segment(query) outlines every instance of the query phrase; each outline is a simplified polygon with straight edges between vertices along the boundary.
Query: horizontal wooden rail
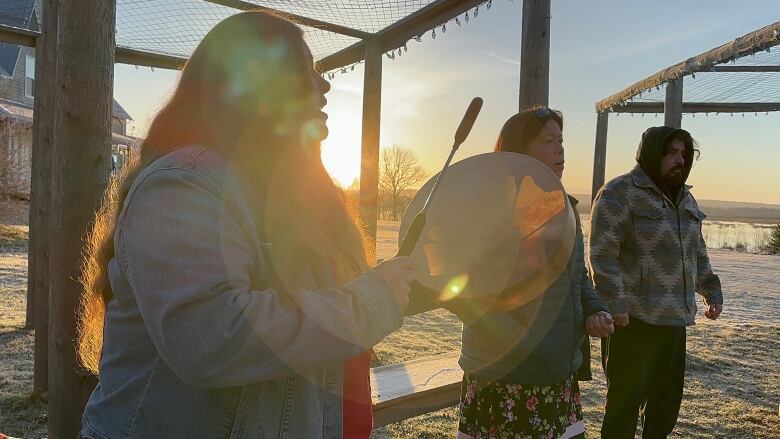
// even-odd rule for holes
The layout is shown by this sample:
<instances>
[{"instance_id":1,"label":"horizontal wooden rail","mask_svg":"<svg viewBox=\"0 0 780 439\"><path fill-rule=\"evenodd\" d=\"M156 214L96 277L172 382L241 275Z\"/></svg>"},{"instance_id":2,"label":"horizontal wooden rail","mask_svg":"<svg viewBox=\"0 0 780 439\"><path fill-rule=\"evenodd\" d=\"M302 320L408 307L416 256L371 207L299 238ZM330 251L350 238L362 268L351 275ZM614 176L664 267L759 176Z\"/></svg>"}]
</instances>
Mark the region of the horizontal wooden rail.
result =
<instances>
[{"instance_id":1,"label":"horizontal wooden rail","mask_svg":"<svg viewBox=\"0 0 780 439\"><path fill-rule=\"evenodd\" d=\"M737 103L717 103L695 102L684 102L682 105L682 113L756 113L780 111L780 103L749 102ZM664 102L631 102L613 107L607 111L613 113L664 113Z\"/></svg>"},{"instance_id":2,"label":"horizontal wooden rail","mask_svg":"<svg viewBox=\"0 0 780 439\"><path fill-rule=\"evenodd\" d=\"M463 372L458 364L459 352L453 352L397 364L378 367L371 370L371 381L374 421L374 426L379 427L455 405L459 402L460 388L463 376Z\"/></svg>"}]
</instances>

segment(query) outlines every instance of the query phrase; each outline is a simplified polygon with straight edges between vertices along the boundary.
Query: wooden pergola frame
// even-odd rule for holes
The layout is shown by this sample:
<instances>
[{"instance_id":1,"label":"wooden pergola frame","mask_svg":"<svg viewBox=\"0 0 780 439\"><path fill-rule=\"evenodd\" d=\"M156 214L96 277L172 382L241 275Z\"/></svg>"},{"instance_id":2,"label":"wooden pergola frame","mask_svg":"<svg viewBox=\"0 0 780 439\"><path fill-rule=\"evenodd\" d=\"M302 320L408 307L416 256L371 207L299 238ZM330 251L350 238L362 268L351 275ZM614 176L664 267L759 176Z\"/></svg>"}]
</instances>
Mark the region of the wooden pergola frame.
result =
<instances>
[{"instance_id":1,"label":"wooden pergola frame","mask_svg":"<svg viewBox=\"0 0 780 439\"><path fill-rule=\"evenodd\" d=\"M605 182L608 121L610 113L664 113L664 125L681 127L682 115L686 113L726 113L767 112L780 111L780 103L751 102L733 103L683 102L683 77L700 72L780 72L780 66L756 66L744 65L738 66L718 65L780 45L780 20L734 40L664 69L627 87L611 96L595 104L597 116L592 187L593 198ZM666 83L665 102L629 102L633 97Z\"/></svg>"},{"instance_id":2,"label":"wooden pergola frame","mask_svg":"<svg viewBox=\"0 0 780 439\"><path fill-rule=\"evenodd\" d=\"M110 172L111 114L114 63L120 63L168 69L180 69L187 63L187 58L115 46L116 0L42 0L44 13L40 32L0 25L0 42L34 47L36 51L36 97L34 107L28 286L28 306L35 306L35 367L34 392L48 394L49 437L53 439L77 437L84 405L95 384L95 378L82 373L76 358L74 341L77 337L76 316L82 289L77 279L81 264L83 236L100 205ZM300 24L362 40L319 61L323 69L329 71L365 60L363 107L360 200L363 219L372 237L376 235L381 102L382 54L400 47L412 38L445 23L487 0L437 0L374 34L308 17L277 11L241 0L202 0L206 2L243 10L262 10L280 14ZM550 0L524 0L519 108L548 104Z\"/></svg>"}]
</instances>

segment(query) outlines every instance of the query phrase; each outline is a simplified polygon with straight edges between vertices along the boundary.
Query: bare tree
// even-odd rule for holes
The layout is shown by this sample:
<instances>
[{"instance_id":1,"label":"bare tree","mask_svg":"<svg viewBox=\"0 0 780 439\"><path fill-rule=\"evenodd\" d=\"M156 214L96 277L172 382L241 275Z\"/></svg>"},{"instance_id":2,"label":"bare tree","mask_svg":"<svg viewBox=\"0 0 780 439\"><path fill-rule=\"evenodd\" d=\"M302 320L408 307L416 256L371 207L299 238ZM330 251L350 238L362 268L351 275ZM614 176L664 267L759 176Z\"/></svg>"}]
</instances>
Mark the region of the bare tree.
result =
<instances>
[{"instance_id":1,"label":"bare tree","mask_svg":"<svg viewBox=\"0 0 780 439\"><path fill-rule=\"evenodd\" d=\"M380 166L380 176L379 180L380 190L384 199L388 200L390 204L390 216L392 220L399 220L400 206L404 192L414 185L423 181L427 176L414 153L400 145L395 144L390 147L382 150Z\"/></svg>"}]
</instances>

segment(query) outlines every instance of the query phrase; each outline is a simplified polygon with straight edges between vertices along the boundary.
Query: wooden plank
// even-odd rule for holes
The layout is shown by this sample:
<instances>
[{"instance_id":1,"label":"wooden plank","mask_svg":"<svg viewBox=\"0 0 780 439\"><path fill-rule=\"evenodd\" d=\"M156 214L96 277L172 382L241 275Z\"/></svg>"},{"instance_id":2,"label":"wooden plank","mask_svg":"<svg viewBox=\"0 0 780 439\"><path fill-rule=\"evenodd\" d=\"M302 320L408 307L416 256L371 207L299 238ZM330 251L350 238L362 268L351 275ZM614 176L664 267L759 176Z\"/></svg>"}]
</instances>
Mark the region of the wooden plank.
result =
<instances>
[{"instance_id":1,"label":"wooden plank","mask_svg":"<svg viewBox=\"0 0 780 439\"><path fill-rule=\"evenodd\" d=\"M179 70L186 64L188 58L121 47L116 47L116 51L114 61L118 63L151 67L168 69ZM28 47L36 47L36 42L41 33L4 25L0 25L0 42L12 44L16 44Z\"/></svg>"},{"instance_id":2,"label":"wooden plank","mask_svg":"<svg viewBox=\"0 0 780 439\"><path fill-rule=\"evenodd\" d=\"M39 34L38 32L6 25L0 24L0 42L4 43L13 44L29 47L35 47L35 41Z\"/></svg>"},{"instance_id":3,"label":"wooden plank","mask_svg":"<svg viewBox=\"0 0 780 439\"><path fill-rule=\"evenodd\" d=\"M754 102L730 103L713 103L691 102L683 102L682 107L682 113L760 113L780 111L780 103ZM608 112L613 113L664 113L664 102L630 102L613 108Z\"/></svg>"},{"instance_id":4,"label":"wooden plank","mask_svg":"<svg viewBox=\"0 0 780 439\"><path fill-rule=\"evenodd\" d=\"M380 42L376 40L370 40L366 48L366 61L364 77L362 136L360 188L360 211L364 226L372 239L373 250L375 254L378 211L379 159L381 115L382 56Z\"/></svg>"},{"instance_id":5,"label":"wooden plank","mask_svg":"<svg viewBox=\"0 0 780 439\"><path fill-rule=\"evenodd\" d=\"M674 79L681 78L686 75L701 71L707 71L716 64L720 64L733 59L762 51L780 44L780 21L778 21L734 40L662 70L631 85L596 104L596 112L600 112L617 106L642 92Z\"/></svg>"},{"instance_id":6,"label":"wooden plank","mask_svg":"<svg viewBox=\"0 0 780 439\"><path fill-rule=\"evenodd\" d=\"M523 11L519 100L519 110L523 110L537 105L548 106L549 82L550 25L551 5L551 0L523 0Z\"/></svg>"},{"instance_id":7,"label":"wooden plank","mask_svg":"<svg viewBox=\"0 0 780 439\"><path fill-rule=\"evenodd\" d=\"M592 185L591 202L603 185L604 185L605 179L606 155L608 128L609 113L607 112L597 113L596 137L595 141Z\"/></svg>"},{"instance_id":8,"label":"wooden plank","mask_svg":"<svg viewBox=\"0 0 780 439\"><path fill-rule=\"evenodd\" d=\"M189 58L150 52L121 47L117 47L115 51L115 63L150 67L175 70L181 70L187 62Z\"/></svg>"},{"instance_id":9,"label":"wooden plank","mask_svg":"<svg viewBox=\"0 0 780 439\"><path fill-rule=\"evenodd\" d=\"M678 78L667 83L665 100L664 105L664 125L679 128L681 127L682 116L683 112L683 78Z\"/></svg>"},{"instance_id":10,"label":"wooden plank","mask_svg":"<svg viewBox=\"0 0 780 439\"><path fill-rule=\"evenodd\" d=\"M404 363L372 368L371 375L372 396L375 428L440 409L453 406L458 403L463 373L458 364L459 351Z\"/></svg>"},{"instance_id":11,"label":"wooden plank","mask_svg":"<svg viewBox=\"0 0 780 439\"><path fill-rule=\"evenodd\" d=\"M381 41L382 51L386 52L400 47L413 37L422 34L436 26L442 24L455 17L484 2L486 0L436 0L427 6L392 24L378 32L373 36ZM355 63L364 59L366 42L361 41L324 58L319 61L324 71L329 71Z\"/></svg>"},{"instance_id":12,"label":"wooden plank","mask_svg":"<svg viewBox=\"0 0 780 439\"><path fill-rule=\"evenodd\" d=\"M59 0L58 22L55 139L52 172L52 220L57 226L57 233L52 235L49 348L48 437L52 439L71 439L79 436L82 415L85 404L96 382L95 378L82 372L74 349L77 335L76 319L82 288L78 281L82 259L83 237L101 201L110 174L112 92L114 64L116 1Z\"/></svg>"},{"instance_id":13,"label":"wooden plank","mask_svg":"<svg viewBox=\"0 0 780 439\"><path fill-rule=\"evenodd\" d=\"M281 16L297 24L315 28L356 38L365 39L373 37L372 33L308 17L286 12L252 3L241 0L203 0L203 1L228 7L244 11L260 11Z\"/></svg>"},{"instance_id":14,"label":"wooden plank","mask_svg":"<svg viewBox=\"0 0 780 439\"><path fill-rule=\"evenodd\" d=\"M756 65L752 66L747 65L741 66L736 66L723 65L719 66L714 66L709 69L709 72L780 72L780 66L772 65L766 65L760 66Z\"/></svg>"},{"instance_id":15,"label":"wooden plank","mask_svg":"<svg viewBox=\"0 0 780 439\"><path fill-rule=\"evenodd\" d=\"M41 41L36 47L35 97L33 119L33 140L30 209L29 213L30 239L28 266L28 286L35 298L35 317L34 376L33 391L38 394L44 394L48 389L48 334L49 330L50 248L54 224L50 221L51 215L51 173L54 138L56 86L58 0L44 0L42 5L43 11Z\"/></svg>"}]
</instances>

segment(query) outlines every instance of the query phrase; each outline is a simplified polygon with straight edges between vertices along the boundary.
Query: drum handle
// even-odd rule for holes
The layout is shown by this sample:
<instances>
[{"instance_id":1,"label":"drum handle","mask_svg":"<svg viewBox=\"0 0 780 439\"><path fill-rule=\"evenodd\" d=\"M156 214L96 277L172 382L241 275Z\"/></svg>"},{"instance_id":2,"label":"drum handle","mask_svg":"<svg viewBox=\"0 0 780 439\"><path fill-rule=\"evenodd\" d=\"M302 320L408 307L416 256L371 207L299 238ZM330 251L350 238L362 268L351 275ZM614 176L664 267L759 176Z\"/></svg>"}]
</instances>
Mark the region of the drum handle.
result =
<instances>
[{"instance_id":1,"label":"drum handle","mask_svg":"<svg viewBox=\"0 0 780 439\"><path fill-rule=\"evenodd\" d=\"M410 256L415 246L418 241L426 222L426 217L427 215L425 209L416 215L411 224L409 229L404 237L397 256Z\"/></svg>"},{"instance_id":2,"label":"drum handle","mask_svg":"<svg viewBox=\"0 0 780 439\"><path fill-rule=\"evenodd\" d=\"M418 240L425 225L427 217L427 211L448 167L459 147L463 143L470 132L479 113L483 104L483 99L480 97L475 97L471 102L456 132L452 148L442 170L439 174L433 187L422 209L415 217L406 235L403 239L397 256L410 256Z\"/></svg>"}]
</instances>

